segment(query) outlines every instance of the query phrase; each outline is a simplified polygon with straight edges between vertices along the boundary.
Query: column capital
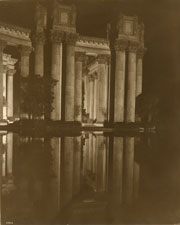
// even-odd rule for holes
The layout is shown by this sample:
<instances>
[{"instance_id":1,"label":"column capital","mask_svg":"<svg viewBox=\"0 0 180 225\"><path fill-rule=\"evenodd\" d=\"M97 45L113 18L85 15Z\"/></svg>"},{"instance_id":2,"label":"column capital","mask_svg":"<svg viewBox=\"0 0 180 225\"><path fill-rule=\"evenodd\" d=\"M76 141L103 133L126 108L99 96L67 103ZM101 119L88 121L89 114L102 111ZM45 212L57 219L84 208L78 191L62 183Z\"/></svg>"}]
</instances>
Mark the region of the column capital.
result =
<instances>
[{"instance_id":1,"label":"column capital","mask_svg":"<svg viewBox=\"0 0 180 225\"><path fill-rule=\"evenodd\" d=\"M32 38L34 43L36 44L37 43L41 44L45 44L45 40L46 40L44 32L38 32L34 34Z\"/></svg>"},{"instance_id":2,"label":"column capital","mask_svg":"<svg viewBox=\"0 0 180 225\"><path fill-rule=\"evenodd\" d=\"M142 47L140 47L137 51L137 57L139 58L143 58L144 55L146 51L146 48Z\"/></svg>"},{"instance_id":3,"label":"column capital","mask_svg":"<svg viewBox=\"0 0 180 225\"><path fill-rule=\"evenodd\" d=\"M136 42L129 42L128 48L128 52L135 52L136 53L139 47L139 44Z\"/></svg>"},{"instance_id":4,"label":"column capital","mask_svg":"<svg viewBox=\"0 0 180 225\"><path fill-rule=\"evenodd\" d=\"M25 46L21 45L20 47L19 45L19 50L21 54L21 56L29 56L32 51L33 48L29 46Z\"/></svg>"},{"instance_id":5,"label":"column capital","mask_svg":"<svg viewBox=\"0 0 180 225\"><path fill-rule=\"evenodd\" d=\"M101 54L102 55L98 55L96 59L99 64L105 64L109 61L110 57L109 55L105 55Z\"/></svg>"},{"instance_id":6,"label":"column capital","mask_svg":"<svg viewBox=\"0 0 180 225\"><path fill-rule=\"evenodd\" d=\"M4 40L0 40L0 51L3 51L6 46L6 42Z\"/></svg>"},{"instance_id":7,"label":"column capital","mask_svg":"<svg viewBox=\"0 0 180 225\"><path fill-rule=\"evenodd\" d=\"M128 44L128 41L123 39L117 39L115 42L114 47L116 52L117 51L123 51L127 48Z\"/></svg>"},{"instance_id":8,"label":"column capital","mask_svg":"<svg viewBox=\"0 0 180 225\"><path fill-rule=\"evenodd\" d=\"M83 52L75 52L75 60L81 62L85 61L86 59L86 54Z\"/></svg>"},{"instance_id":9,"label":"column capital","mask_svg":"<svg viewBox=\"0 0 180 225\"><path fill-rule=\"evenodd\" d=\"M55 30L52 30L50 36L51 41L54 43L61 43L63 41L65 33L64 35L64 32Z\"/></svg>"},{"instance_id":10,"label":"column capital","mask_svg":"<svg viewBox=\"0 0 180 225\"><path fill-rule=\"evenodd\" d=\"M8 69L7 72L8 77L9 76L13 76L16 72L16 70L12 69Z\"/></svg>"},{"instance_id":11,"label":"column capital","mask_svg":"<svg viewBox=\"0 0 180 225\"><path fill-rule=\"evenodd\" d=\"M66 43L70 45L74 45L77 40L79 35L76 33L66 33L65 38Z\"/></svg>"}]
</instances>

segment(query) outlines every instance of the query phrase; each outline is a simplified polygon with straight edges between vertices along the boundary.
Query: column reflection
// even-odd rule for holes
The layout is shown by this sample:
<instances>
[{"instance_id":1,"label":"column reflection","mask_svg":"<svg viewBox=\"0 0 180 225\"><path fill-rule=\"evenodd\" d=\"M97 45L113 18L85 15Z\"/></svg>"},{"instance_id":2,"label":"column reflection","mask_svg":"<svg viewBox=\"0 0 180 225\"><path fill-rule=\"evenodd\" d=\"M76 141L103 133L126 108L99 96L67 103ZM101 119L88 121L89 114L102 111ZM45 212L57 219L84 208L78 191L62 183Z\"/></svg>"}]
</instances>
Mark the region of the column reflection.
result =
<instances>
[{"instance_id":1,"label":"column reflection","mask_svg":"<svg viewBox=\"0 0 180 225\"><path fill-rule=\"evenodd\" d=\"M128 204L128 205L132 204L133 200L137 199L139 194L139 189L140 171L140 167L139 163L135 161L134 156L134 152L135 138L133 137L114 137L113 146L113 151L112 182L112 191L113 201L119 204Z\"/></svg>"},{"instance_id":2,"label":"column reflection","mask_svg":"<svg viewBox=\"0 0 180 225\"><path fill-rule=\"evenodd\" d=\"M108 159L107 161L108 153L108 144L107 137L105 137L101 134L95 133L90 133L86 135L85 141L83 149L83 177L85 181L86 185L88 185L95 192L106 192L107 190L108 174Z\"/></svg>"}]
</instances>

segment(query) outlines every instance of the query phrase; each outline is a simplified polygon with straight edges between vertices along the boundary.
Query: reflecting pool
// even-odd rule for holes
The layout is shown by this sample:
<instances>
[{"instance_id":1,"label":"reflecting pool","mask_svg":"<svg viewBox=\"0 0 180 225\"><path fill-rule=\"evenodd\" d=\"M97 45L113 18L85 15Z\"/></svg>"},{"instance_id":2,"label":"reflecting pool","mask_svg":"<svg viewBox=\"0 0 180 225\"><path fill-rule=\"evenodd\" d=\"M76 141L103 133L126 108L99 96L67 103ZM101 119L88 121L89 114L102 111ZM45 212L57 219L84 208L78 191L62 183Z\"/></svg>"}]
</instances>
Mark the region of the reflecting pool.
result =
<instances>
[{"instance_id":1,"label":"reflecting pool","mask_svg":"<svg viewBox=\"0 0 180 225\"><path fill-rule=\"evenodd\" d=\"M13 133L3 133L0 135L1 191L1 218L3 224L160 224L172 224L180 222L180 160L179 137L168 133L154 134L149 135L143 134L134 136L130 135L106 134L100 131L96 132L82 132L81 136L37 137L23 136Z\"/></svg>"}]
</instances>

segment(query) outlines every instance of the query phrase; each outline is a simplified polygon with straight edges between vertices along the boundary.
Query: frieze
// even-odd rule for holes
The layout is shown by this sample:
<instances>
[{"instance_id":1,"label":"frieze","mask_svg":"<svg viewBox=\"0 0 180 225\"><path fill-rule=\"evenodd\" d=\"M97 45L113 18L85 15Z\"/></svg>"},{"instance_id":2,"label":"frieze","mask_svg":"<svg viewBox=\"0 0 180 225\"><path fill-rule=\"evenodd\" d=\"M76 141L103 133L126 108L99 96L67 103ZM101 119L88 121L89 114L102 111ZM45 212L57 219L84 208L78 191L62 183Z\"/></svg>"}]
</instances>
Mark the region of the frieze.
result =
<instances>
[{"instance_id":1,"label":"frieze","mask_svg":"<svg viewBox=\"0 0 180 225\"><path fill-rule=\"evenodd\" d=\"M0 51L3 51L6 46L6 42L2 40L0 40Z\"/></svg>"},{"instance_id":2,"label":"frieze","mask_svg":"<svg viewBox=\"0 0 180 225\"><path fill-rule=\"evenodd\" d=\"M19 48L18 48L22 56L29 56L33 49L32 47L24 46L19 46Z\"/></svg>"},{"instance_id":3,"label":"frieze","mask_svg":"<svg viewBox=\"0 0 180 225\"><path fill-rule=\"evenodd\" d=\"M109 62L109 55L105 55L101 54L102 55L98 55L96 59L97 60L99 64L107 64L105 63Z\"/></svg>"}]
</instances>

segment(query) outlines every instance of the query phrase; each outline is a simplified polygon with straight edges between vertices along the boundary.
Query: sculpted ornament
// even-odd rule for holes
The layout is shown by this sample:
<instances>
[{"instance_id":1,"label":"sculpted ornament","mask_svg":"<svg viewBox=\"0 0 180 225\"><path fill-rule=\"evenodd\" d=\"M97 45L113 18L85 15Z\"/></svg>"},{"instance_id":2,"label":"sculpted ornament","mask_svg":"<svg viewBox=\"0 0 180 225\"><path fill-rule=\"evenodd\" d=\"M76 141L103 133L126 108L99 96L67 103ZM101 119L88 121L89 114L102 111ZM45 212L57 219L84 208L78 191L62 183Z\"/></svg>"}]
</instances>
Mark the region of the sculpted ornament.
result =
<instances>
[{"instance_id":1,"label":"sculpted ornament","mask_svg":"<svg viewBox=\"0 0 180 225\"><path fill-rule=\"evenodd\" d=\"M51 34L51 41L55 43L61 43L63 41L64 37L64 33L59 31L52 31Z\"/></svg>"},{"instance_id":2,"label":"sculpted ornament","mask_svg":"<svg viewBox=\"0 0 180 225\"><path fill-rule=\"evenodd\" d=\"M126 40L121 39L117 39L115 42L115 43L114 47L116 51L120 50L124 51L127 47L128 45L128 41Z\"/></svg>"},{"instance_id":3,"label":"sculpted ornament","mask_svg":"<svg viewBox=\"0 0 180 225\"><path fill-rule=\"evenodd\" d=\"M79 35L76 33L66 33L66 43L69 44L75 44L75 43L77 40Z\"/></svg>"},{"instance_id":4,"label":"sculpted ornament","mask_svg":"<svg viewBox=\"0 0 180 225\"><path fill-rule=\"evenodd\" d=\"M86 56L84 52L77 52L76 51L75 56L76 61L82 62L86 60Z\"/></svg>"},{"instance_id":5,"label":"sculpted ornament","mask_svg":"<svg viewBox=\"0 0 180 225\"><path fill-rule=\"evenodd\" d=\"M139 45L138 43L134 42L129 42L128 51L131 52L137 52Z\"/></svg>"},{"instance_id":6,"label":"sculpted ornament","mask_svg":"<svg viewBox=\"0 0 180 225\"><path fill-rule=\"evenodd\" d=\"M36 43L44 44L45 42L45 38L46 40L44 32L39 32L37 33L33 36L33 42Z\"/></svg>"}]
</instances>

